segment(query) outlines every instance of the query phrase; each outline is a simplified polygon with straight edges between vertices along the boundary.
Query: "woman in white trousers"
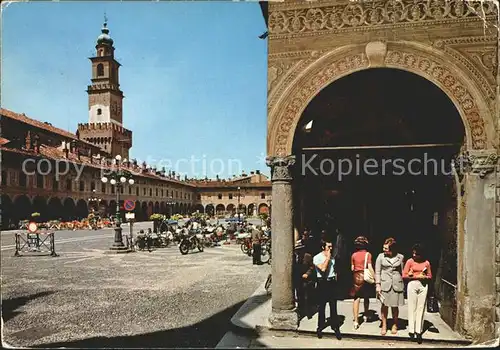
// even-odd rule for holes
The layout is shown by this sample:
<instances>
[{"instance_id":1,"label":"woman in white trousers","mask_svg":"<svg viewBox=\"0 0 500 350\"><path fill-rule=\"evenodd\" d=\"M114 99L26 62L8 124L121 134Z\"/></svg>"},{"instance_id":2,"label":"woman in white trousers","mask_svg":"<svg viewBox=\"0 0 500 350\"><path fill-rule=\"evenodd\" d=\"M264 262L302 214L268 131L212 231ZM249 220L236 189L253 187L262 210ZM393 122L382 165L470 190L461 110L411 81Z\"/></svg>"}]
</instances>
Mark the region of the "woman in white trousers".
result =
<instances>
[{"instance_id":1,"label":"woman in white trousers","mask_svg":"<svg viewBox=\"0 0 500 350\"><path fill-rule=\"evenodd\" d=\"M407 261L403 270L403 278L409 281L407 290L408 302L408 331L411 339L416 339L420 345L422 342L422 336L428 289L428 285L432 278L431 265L424 257L423 247L419 244L415 244L412 249L413 253L411 258Z\"/></svg>"}]
</instances>

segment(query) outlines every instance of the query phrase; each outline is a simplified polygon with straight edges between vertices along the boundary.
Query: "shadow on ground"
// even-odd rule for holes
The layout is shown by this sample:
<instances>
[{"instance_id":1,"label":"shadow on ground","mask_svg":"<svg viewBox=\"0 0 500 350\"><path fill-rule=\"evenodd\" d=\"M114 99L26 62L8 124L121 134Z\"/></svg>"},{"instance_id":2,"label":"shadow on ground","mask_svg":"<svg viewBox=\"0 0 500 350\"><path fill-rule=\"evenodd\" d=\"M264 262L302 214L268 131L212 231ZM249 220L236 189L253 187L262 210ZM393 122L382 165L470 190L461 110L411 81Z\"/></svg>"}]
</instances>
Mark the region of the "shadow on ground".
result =
<instances>
[{"instance_id":1,"label":"shadow on ground","mask_svg":"<svg viewBox=\"0 0 500 350\"><path fill-rule=\"evenodd\" d=\"M193 325L184 327L149 333L128 336L106 337L97 337L78 340L67 342L47 343L35 346L32 348L54 348L58 347L75 348L178 348L199 348L203 347L214 348L227 332L232 328L231 319L245 301L242 301L211 316Z\"/></svg>"},{"instance_id":2,"label":"shadow on ground","mask_svg":"<svg viewBox=\"0 0 500 350\"><path fill-rule=\"evenodd\" d=\"M45 291L26 296L9 299L2 300L2 316L4 323L11 319L22 312L16 311L16 310L21 307L33 300L55 293L54 291Z\"/></svg>"}]
</instances>

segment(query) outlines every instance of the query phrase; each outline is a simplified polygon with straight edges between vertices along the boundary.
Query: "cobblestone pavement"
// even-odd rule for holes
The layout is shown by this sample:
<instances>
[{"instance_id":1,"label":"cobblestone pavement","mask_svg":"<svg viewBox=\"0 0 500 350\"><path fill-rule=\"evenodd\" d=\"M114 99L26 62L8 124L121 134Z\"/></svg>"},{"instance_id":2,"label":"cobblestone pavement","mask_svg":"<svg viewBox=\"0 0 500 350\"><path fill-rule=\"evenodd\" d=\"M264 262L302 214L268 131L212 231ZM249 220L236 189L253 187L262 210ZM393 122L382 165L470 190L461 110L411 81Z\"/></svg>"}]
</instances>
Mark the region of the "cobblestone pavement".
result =
<instances>
[{"instance_id":1,"label":"cobblestone pavement","mask_svg":"<svg viewBox=\"0 0 500 350\"><path fill-rule=\"evenodd\" d=\"M250 258L241 252L239 245L206 248L203 253L193 251L183 257L176 246L145 252L113 255L103 254L113 241L113 230L95 231L78 231L56 234L56 250L60 257L13 257L12 237L2 234L2 315L4 323L3 335L5 343L14 346L67 347L214 347L228 330L231 318L245 301L266 278L271 266L253 266Z\"/></svg>"}]
</instances>

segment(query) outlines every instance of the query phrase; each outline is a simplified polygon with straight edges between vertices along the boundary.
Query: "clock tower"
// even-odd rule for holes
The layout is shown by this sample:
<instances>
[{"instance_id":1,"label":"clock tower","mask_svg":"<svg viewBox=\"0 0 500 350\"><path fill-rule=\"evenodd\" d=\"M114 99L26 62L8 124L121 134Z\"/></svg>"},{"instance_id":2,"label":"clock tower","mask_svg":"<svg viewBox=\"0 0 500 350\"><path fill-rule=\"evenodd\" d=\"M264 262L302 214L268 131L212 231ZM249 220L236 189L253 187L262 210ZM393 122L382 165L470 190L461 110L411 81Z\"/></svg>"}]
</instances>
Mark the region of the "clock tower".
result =
<instances>
[{"instance_id":1,"label":"clock tower","mask_svg":"<svg viewBox=\"0 0 500 350\"><path fill-rule=\"evenodd\" d=\"M102 150L108 153L113 157L119 154L123 157L129 158L129 150L132 145L132 132L123 127L122 103L124 97L119 85L119 69L121 65L114 57L114 51L113 40L110 36L106 18L100 34L97 39L96 50L96 56L90 57L92 72L91 84L87 88L89 107L89 122L87 123L78 125L78 133L81 139L95 144L101 147Z\"/></svg>"}]
</instances>

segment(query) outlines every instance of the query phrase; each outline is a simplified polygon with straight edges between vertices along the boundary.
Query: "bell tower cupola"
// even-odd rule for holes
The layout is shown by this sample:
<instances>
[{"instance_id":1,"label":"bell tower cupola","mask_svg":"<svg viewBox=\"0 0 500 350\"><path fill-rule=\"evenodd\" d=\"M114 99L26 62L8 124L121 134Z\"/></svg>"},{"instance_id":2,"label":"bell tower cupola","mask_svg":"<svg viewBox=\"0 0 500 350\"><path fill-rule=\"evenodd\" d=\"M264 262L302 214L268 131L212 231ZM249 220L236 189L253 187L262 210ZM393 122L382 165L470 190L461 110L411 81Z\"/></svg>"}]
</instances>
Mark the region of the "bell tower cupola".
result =
<instances>
[{"instance_id":1,"label":"bell tower cupola","mask_svg":"<svg viewBox=\"0 0 500 350\"><path fill-rule=\"evenodd\" d=\"M119 70L120 64L114 59L114 51L113 40L109 34L109 29L107 26L107 19L105 16L105 21L101 30L101 34L97 37L96 52L96 56L90 58L92 65L92 74L91 85L89 85L87 90L89 98L89 123L95 123L110 122L122 125L123 121L122 112L122 101L124 97L122 92L119 87Z\"/></svg>"},{"instance_id":2,"label":"bell tower cupola","mask_svg":"<svg viewBox=\"0 0 500 350\"><path fill-rule=\"evenodd\" d=\"M104 22L101 32L97 39L95 56L89 58L91 62L91 84L87 86L89 119L87 124L79 124L78 129L79 134L82 139L100 146L102 150L113 156L118 155L128 158L129 150L132 145L132 132L123 126L123 120L122 109L124 96L119 84L119 69L121 65L114 57L114 42L110 35L106 16L105 14Z\"/></svg>"}]
</instances>

